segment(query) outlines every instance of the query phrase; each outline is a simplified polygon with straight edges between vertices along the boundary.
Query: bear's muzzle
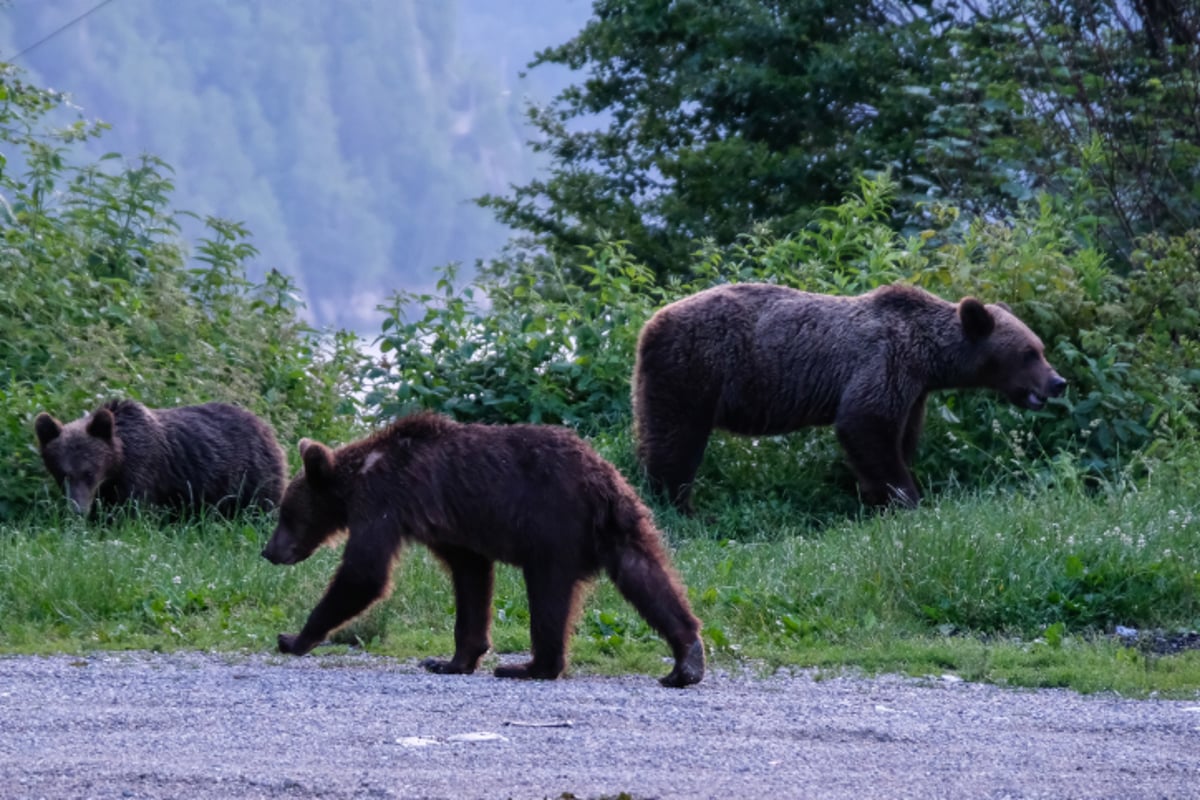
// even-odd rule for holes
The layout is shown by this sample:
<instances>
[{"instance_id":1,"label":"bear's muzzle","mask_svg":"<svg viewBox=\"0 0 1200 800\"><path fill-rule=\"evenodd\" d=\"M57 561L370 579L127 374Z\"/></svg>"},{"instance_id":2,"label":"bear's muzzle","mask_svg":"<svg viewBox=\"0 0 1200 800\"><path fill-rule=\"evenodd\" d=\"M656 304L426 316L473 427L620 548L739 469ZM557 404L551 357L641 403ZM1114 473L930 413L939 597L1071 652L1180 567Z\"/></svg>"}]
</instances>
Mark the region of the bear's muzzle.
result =
<instances>
[{"instance_id":1,"label":"bear's muzzle","mask_svg":"<svg viewBox=\"0 0 1200 800\"><path fill-rule=\"evenodd\" d=\"M275 565L289 565L297 563L303 559L292 539L291 533L279 525L261 552L262 557Z\"/></svg>"}]
</instances>

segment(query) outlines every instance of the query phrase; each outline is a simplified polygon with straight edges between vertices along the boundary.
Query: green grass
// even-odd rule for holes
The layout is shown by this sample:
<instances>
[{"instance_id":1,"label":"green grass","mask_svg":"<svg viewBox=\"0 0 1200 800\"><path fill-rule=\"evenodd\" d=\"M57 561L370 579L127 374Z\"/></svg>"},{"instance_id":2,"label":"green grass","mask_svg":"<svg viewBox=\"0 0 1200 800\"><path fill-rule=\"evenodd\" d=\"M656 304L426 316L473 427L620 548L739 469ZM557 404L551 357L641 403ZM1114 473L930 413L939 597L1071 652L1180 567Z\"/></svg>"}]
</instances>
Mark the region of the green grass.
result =
<instances>
[{"instance_id":1,"label":"green grass","mask_svg":"<svg viewBox=\"0 0 1200 800\"><path fill-rule=\"evenodd\" d=\"M1172 632L1200 628L1200 492L1191 458L1135 484L1099 489L1026 485L932 496L918 511L805 514L800 493L771 492L738 500L710 486L712 500L691 520L660 508L658 515L705 632L714 668L760 672L805 667L959 677L1012 684L1194 697L1200 690L1200 652L1161 656L1122 646L1110 635L1115 625ZM126 514L106 523L92 524L44 507L18 524L0 527L0 653L79 653L100 649L272 652L277 632L298 630L337 566L340 550L327 548L295 567L274 567L258 555L273 522L268 515L178 523L155 515ZM403 659L452 653L453 601L448 580L428 552L412 547L397 566L392 596L337 635L335 651L352 645ZM603 577L583 609L572 645L572 669L578 673L665 673L666 648ZM497 575L494 640L497 653L528 650L528 612L519 571L503 566Z\"/></svg>"}]
</instances>

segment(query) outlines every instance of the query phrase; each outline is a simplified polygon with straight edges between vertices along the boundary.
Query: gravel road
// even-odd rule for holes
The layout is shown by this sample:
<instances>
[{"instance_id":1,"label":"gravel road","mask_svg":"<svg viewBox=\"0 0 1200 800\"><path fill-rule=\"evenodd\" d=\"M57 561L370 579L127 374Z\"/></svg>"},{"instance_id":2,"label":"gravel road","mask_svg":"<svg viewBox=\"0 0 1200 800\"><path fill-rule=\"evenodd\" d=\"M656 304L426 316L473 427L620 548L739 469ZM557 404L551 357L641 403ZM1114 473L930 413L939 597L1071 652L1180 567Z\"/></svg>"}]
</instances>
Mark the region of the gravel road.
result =
<instances>
[{"instance_id":1,"label":"gravel road","mask_svg":"<svg viewBox=\"0 0 1200 800\"><path fill-rule=\"evenodd\" d=\"M568 792L583 799L627 793L635 798L1200 798L1200 701L1139 701L1058 691L1019 691L940 678L816 679L810 673L762 678L713 674L687 690L661 689L652 676L602 677L575 675L553 683L504 682L488 675L435 677L408 663L370 656L277 657L108 653L84 657L0 657L0 798L430 798L557 798Z\"/></svg>"}]
</instances>

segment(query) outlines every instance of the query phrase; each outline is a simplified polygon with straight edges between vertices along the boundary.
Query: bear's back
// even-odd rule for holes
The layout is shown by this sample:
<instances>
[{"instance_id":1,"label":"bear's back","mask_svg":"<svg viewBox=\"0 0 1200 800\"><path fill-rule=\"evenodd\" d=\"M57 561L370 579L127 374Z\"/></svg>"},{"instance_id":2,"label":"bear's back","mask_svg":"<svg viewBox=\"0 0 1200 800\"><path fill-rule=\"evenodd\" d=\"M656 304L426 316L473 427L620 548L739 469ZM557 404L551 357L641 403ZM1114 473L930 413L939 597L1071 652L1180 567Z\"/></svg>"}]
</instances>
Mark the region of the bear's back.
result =
<instances>
[{"instance_id":1,"label":"bear's back","mask_svg":"<svg viewBox=\"0 0 1200 800\"><path fill-rule=\"evenodd\" d=\"M240 407L218 402L153 410L129 401L120 401L112 407L124 452L126 482L137 492L165 505L212 505L225 512L254 503L267 508L279 503L286 478L286 459L270 427L255 415Z\"/></svg>"},{"instance_id":2,"label":"bear's back","mask_svg":"<svg viewBox=\"0 0 1200 800\"><path fill-rule=\"evenodd\" d=\"M631 502L641 502L619 473L570 430L555 426L462 424L427 412L399 420L372 437L338 449L336 459L344 480L359 479L355 499L362 517L393 516L406 533L421 542L464 546L508 563L525 563L538 552L545 558L564 551L593 553L595 538L615 512Z\"/></svg>"}]
</instances>

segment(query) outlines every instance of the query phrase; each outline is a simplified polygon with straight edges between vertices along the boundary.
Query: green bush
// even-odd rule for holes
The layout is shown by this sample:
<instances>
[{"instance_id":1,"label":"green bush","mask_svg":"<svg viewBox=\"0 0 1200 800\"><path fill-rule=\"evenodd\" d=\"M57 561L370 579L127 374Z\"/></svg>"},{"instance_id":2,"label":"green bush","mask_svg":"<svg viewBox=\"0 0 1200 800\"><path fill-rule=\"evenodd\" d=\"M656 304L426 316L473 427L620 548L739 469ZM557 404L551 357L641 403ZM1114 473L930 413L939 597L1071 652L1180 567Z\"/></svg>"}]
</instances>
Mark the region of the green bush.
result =
<instances>
[{"instance_id":1,"label":"green bush","mask_svg":"<svg viewBox=\"0 0 1200 800\"><path fill-rule=\"evenodd\" d=\"M927 208L928 228L905 236L892 229L890 213L895 184L887 175L861 181L859 193L822 212L805 229L779 236L764 228L749 232L732 248L700 247L687 278L656 286L647 268L632 261L620 243L604 242L586 253L588 286L571 285L552 261L514 257L459 290L448 275L439 285L442 296L398 294L385 311L381 344L389 359L372 372L368 411L384 416L423 406L473 420L566 422L593 430L628 424L630 380L639 328L658 306L721 282L767 281L821 293L856 294L897 280L917 284L953 302L967 294L1007 303L1045 340L1049 359L1071 383L1067 395L1040 412L1019 411L986 391L940 392L931 398L918 473L932 488L1015 478L1111 480L1135 460L1163 456L1174 441L1194 437L1198 389L1196 326L1200 236L1146 241L1138 270L1123 276L1069 224L1069 215L1048 197L1014 220L967 222L954 207ZM731 476L763 455L757 440L722 440L721 470Z\"/></svg>"},{"instance_id":2,"label":"green bush","mask_svg":"<svg viewBox=\"0 0 1200 800\"><path fill-rule=\"evenodd\" d=\"M595 431L625 422L629 411L628 382L639 329L666 294L653 284L652 275L644 267L632 262L620 243L606 243L586 253L591 263L583 269L592 278L586 287L568 283L552 263L498 281L483 276L462 289L456 289L454 269L447 270L437 284L440 295L398 292L387 307L379 344L386 358L368 373L367 407L382 419L419 408L434 408L464 421L565 423Z\"/></svg>"},{"instance_id":3,"label":"green bush","mask_svg":"<svg viewBox=\"0 0 1200 800\"><path fill-rule=\"evenodd\" d=\"M168 207L172 187L169 167L150 155L129 164L115 155L81 167L71 164L72 144L101 131L81 121L54 131L48 123L64 110L61 96L22 84L12 69L0 65L0 140L13 155L0 162L0 422L0 443L6 463L0 475L0 519L28 507L47 484L32 431L32 419L42 409L71 420L111 397L129 396L152 406L172 406L215 400L239 403L268 418L285 444L302 434L335 436L352 423L359 356L344 334L329 339L311 330L298 318L299 300L291 280L273 271L259 284L246 279L245 265L255 252L242 225L209 217L189 259L177 214Z\"/></svg>"}]
</instances>

